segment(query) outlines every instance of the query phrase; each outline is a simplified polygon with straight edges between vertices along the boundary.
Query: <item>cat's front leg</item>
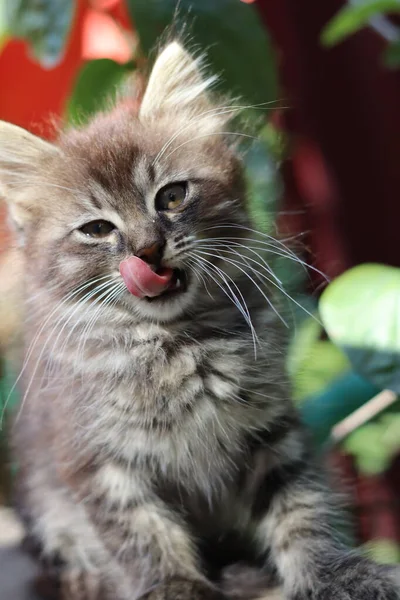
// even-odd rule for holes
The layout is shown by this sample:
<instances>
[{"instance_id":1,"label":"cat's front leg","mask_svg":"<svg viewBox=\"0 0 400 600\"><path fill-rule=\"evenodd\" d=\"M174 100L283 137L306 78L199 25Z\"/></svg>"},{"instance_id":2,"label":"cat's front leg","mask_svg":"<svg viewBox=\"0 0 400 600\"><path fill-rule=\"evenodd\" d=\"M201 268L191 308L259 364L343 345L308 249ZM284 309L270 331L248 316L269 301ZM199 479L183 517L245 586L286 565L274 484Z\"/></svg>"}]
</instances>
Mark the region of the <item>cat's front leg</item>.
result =
<instances>
[{"instance_id":1,"label":"cat's front leg","mask_svg":"<svg viewBox=\"0 0 400 600\"><path fill-rule=\"evenodd\" d=\"M183 519L178 513L173 511L159 499L145 481L131 470L116 463L109 462L98 469L79 491L87 512L108 552L116 561L125 579L123 599L132 600L143 597L152 600L223 600L222 595L216 592L201 571L195 545Z\"/></svg>"},{"instance_id":2,"label":"cat's front leg","mask_svg":"<svg viewBox=\"0 0 400 600\"><path fill-rule=\"evenodd\" d=\"M395 580L396 574L388 567L376 564L349 550L340 543L330 525L335 509L332 505L331 495L316 472L307 460L298 455L290 461L287 457L284 462L276 466L267 474L258 491L256 501L257 513L257 540L260 549L269 551L283 584L285 596L288 600L400 600L400 585Z\"/></svg>"}]
</instances>

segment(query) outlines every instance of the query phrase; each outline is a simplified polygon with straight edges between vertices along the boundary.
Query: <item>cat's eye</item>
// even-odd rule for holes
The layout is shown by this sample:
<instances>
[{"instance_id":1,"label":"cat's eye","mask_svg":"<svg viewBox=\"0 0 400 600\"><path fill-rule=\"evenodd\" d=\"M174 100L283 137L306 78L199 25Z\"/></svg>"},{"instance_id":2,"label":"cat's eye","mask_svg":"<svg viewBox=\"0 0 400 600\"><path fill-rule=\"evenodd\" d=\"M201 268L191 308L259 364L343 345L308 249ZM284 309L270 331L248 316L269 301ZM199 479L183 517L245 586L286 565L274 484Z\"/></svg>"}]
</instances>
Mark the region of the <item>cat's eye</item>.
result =
<instances>
[{"instance_id":1,"label":"cat's eye","mask_svg":"<svg viewBox=\"0 0 400 600\"><path fill-rule=\"evenodd\" d=\"M160 211L164 211L173 210L181 206L186 199L187 191L187 184L184 182L180 182L178 183L170 184L159 190L156 196L155 201L155 206L156 210Z\"/></svg>"},{"instance_id":2,"label":"cat's eye","mask_svg":"<svg viewBox=\"0 0 400 600\"><path fill-rule=\"evenodd\" d=\"M110 234L115 228L113 224L107 221L103 220L96 220L85 224L80 229L81 232L90 237L95 238L103 238Z\"/></svg>"}]
</instances>

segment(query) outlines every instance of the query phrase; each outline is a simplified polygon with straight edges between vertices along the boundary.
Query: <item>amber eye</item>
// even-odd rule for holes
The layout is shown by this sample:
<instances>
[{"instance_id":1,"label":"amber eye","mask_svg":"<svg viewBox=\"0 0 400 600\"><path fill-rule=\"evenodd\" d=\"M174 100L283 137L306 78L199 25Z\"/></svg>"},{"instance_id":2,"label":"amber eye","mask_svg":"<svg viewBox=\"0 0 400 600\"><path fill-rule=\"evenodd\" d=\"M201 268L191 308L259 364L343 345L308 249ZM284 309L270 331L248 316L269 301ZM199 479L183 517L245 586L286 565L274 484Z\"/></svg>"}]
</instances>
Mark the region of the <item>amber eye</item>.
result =
<instances>
[{"instance_id":1,"label":"amber eye","mask_svg":"<svg viewBox=\"0 0 400 600\"><path fill-rule=\"evenodd\" d=\"M111 233L115 228L113 224L107 221L103 220L90 221L92 222L87 223L80 228L80 231L86 235L93 238L101 238L105 237Z\"/></svg>"},{"instance_id":2,"label":"amber eye","mask_svg":"<svg viewBox=\"0 0 400 600\"><path fill-rule=\"evenodd\" d=\"M158 191L155 200L155 206L156 210L161 211L173 210L177 208L182 205L185 200L187 193L187 184L184 182L180 183L176 183L168 185Z\"/></svg>"}]
</instances>

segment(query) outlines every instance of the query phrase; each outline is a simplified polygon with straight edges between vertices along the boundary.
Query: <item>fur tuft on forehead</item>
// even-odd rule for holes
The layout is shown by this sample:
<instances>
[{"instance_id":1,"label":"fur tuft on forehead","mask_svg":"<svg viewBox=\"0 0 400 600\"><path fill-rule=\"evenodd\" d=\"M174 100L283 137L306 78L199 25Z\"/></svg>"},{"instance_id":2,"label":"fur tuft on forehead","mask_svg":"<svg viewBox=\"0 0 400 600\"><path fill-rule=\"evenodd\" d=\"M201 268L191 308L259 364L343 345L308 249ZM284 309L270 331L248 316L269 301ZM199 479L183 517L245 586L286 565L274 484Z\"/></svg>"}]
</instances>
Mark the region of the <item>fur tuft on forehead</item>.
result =
<instances>
[{"instance_id":1,"label":"fur tuft on forehead","mask_svg":"<svg viewBox=\"0 0 400 600\"><path fill-rule=\"evenodd\" d=\"M159 118L162 114L176 111L193 116L211 109L212 105L209 99L207 91L217 80L216 76L203 76L202 58L193 58L178 42L174 41L164 48L158 57L152 70L142 103L139 115L141 120L148 120Z\"/></svg>"}]
</instances>

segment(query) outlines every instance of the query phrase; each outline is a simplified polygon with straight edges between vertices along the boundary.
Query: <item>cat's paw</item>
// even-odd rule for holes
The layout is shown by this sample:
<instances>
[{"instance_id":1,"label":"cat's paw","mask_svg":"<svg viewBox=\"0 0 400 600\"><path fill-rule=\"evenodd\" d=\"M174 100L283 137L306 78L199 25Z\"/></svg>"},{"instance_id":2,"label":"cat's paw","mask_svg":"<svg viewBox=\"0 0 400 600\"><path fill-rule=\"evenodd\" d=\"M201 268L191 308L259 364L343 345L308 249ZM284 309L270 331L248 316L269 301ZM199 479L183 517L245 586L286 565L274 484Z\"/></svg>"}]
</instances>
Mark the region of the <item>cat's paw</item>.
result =
<instances>
[{"instance_id":1,"label":"cat's paw","mask_svg":"<svg viewBox=\"0 0 400 600\"><path fill-rule=\"evenodd\" d=\"M42 566L39 573L33 581L33 589L34 593L44 600L60 600L60 582L61 571L58 567L52 566Z\"/></svg>"},{"instance_id":2,"label":"cat's paw","mask_svg":"<svg viewBox=\"0 0 400 600\"><path fill-rule=\"evenodd\" d=\"M61 576L60 587L61 592L60 596L61 600L107 600L108 596L103 588L101 579L98 573L92 573L82 569L76 568L68 568L62 570Z\"/></svg>"},{"instance_id":3,"label":"cat's paw","mask_svg":"<svg viewBox=\"0 0 400 600\"><path fill-rule=\"evenodd\" d=\"M108 600L115 599L115 593L111 593L111 590L106 589L102 580L98 573L92 573L81 569L62 566L63 567L54 567L44 568L36 580L34 588L41 598L45 600Z\"/></svg>"},{"instance_id":4,"label":"cat's paw","mask_svg":"<svg viewBox=\"0 0 400 600\"><path fill-rule=\"evenodd\" d=\"M308 590L294 595L290 600L400 600L400 587L395 570L390 567L382 566L360 558L351 557L338 563L331 569L322 574L321 579L312 590Z\"/></svg>"},{"instance_id":5,"label":"cat's paw","mask_svg":"<svg viewBox=\"0 0 400 600\"><path fill-rule=\"evenodd\" d=\"M140 599L141 600L226 600L226 597L221 593L210 586L197 581L193 581L181 579L173 579L159 585Z\"/></svg>"}]
</instances>

